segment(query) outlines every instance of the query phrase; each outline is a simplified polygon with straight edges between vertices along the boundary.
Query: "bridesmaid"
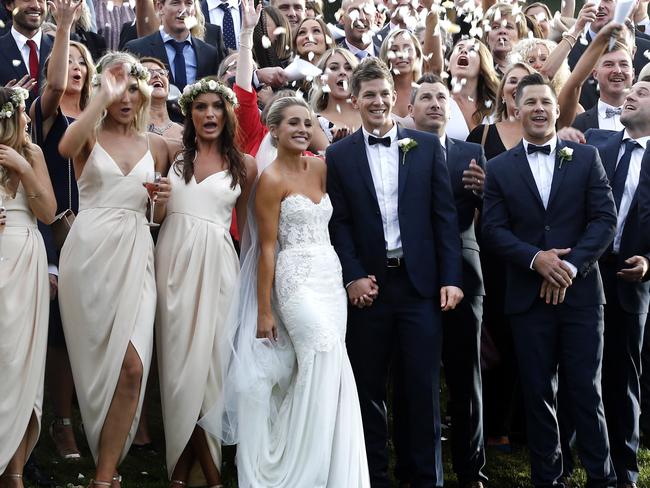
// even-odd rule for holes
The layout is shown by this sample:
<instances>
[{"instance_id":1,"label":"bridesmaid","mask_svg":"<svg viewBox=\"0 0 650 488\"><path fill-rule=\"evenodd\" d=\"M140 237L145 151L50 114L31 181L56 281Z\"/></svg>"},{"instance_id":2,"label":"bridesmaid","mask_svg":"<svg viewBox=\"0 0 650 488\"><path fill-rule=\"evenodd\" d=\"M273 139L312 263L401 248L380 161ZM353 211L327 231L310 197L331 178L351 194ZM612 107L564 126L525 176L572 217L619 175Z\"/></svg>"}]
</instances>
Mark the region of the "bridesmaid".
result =
<instances>
[{"instance_id":1,"label":"bridesmaid","mask_svg":"<svg viewBox=\"0 0 650 488\"><path fill-rule=\"evenodd\" d=\"M234 207L239 229L245 229L246 205L257 171L255 160L236 147L237 121L234 109L237 101L234 93L219 81L204 79L186 88L179 102L185 116L183 146L169 173L172 196L166 206L166 217L156 246L156 271L158 298L156 333L168 473L173 486L180 488L186 484L191 468L199 465L208 487L221 486L220 469L221 457L220 446L197 425L198 419L217 402L221 386L219 344L225 335L224 326L239 271L239 262L229 231Z\"/></svg>"},{"instance_id":2,"label":"bridesmaid","mask_svg":"<svg viewBox=\"0 0 650 488\"><path fill-rule=\"evenodd\" d=\"M2 88L0 90L0 324L0 369L2 376L0 383L0 473L3 486L10 488L21 488L23 467L39 436L41 420L49 309L49 284L46 252L36 219L48 224L54 219L56 202L42 152L38 146L30 142L26 130L29 119L25 112L25 102L29 93L21 88Z\"/></svg>"},{"instance_id":3,"label":"bridesmaid","mask_svg":"<svg viewBox=\"0 0 650 488\"><path fill-rule=\"evenodd\" d=\"M97 69L101 76L94 79L95 91L87 107L65 133L59 145L61 156L72 158L79 190L79 213L61 252L59 299L68 350L86 437L96 464L96 476L90 485L103 486L119 485L120 477L115 475L117 466L129 450L139 419L152 352L156 296L154 270L153 242L146 221L147 193L142 184L156 171L165 174L168 167L167 147L160 136L145 133L150 100L150 89L147 84L148 71L127 53L109 53L99 60ZM162 179L156 199L163 204L168 197L169 185Z\"/></svg>"}]
</instances>

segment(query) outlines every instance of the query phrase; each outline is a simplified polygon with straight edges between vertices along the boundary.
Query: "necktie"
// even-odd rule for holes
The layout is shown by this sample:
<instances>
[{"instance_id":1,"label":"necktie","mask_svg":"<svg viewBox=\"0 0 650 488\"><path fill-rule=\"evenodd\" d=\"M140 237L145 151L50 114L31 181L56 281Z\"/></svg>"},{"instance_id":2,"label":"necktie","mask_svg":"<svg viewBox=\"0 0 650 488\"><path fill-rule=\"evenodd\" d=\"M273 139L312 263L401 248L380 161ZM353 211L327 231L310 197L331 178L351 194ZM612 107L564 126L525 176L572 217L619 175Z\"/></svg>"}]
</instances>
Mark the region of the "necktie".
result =
<instances>
[{"instance_id":1,"label":"necktie","mask_svg":"<svg viewBox=\"0 0 650 488\"><path fill-rule=\"evenodd\" d=\"M230 10L230 6L226 3L222 3L218 6L223 12L222 29L225 46L229 49L236 50L236 39L233 19L232 14Z\"/></svg>"},{"instance_id":2,"label":"necktie","mask_svg":"<svg viewBox=\"0 0 650 488\"><path fill-rule=\"evenodd\" d=\"M611 184L612 190L617 210L619 209L622 198L624 192L625 184L631 160L632 153L634 149L641 146L634 140L628 139L624 141L625 149L623 154L616 167Z\"/></svg>"},{"instance_id":3,"label":"necktie","mask_svg":"<svg viewBox=\"0 0 650 488\"><path fill-rule=\"evenodd\" d=\"M381 144L385 146L386 147L390 147L391 143L391 138L389 137L385 137L379 138L372 135L369 135L368 141L369 145Z\"/></svg>"},{"instance_id":4,"label":"necktie","mask_svg":"<svg viewBox=\"0 0 650 488\"><path fill-rule=\"evenodd\" d=\"M367 51L363 50L364 51L358 51L355 55L360 61L364 60L369 54Z\"/></svg>"},{"instance_id":5,"label":"necktie","mask_svg":"<svg viewBox=\"0 0 650 488\"><path fill-rule=\"evenodd\" d=\"M179 41L172 39L166 41L175 49L174 66L174 83L178 89L182 91L187 84L186 65L183 50L185 45L189 44L189 41Z\"/></svg>"},{"instance_id":6,"label":"necktie","mask_svg":"<svg viewBox=\"0 0 650 488\"><path fill-rule=\"evenodd\" d=\"M605 111L605 118L611 118L617 115L621 116L620 115L622 111L622 108L613 108L607 107Z\"/></svg>"},{"instance_id":7,"label":"necktie","mask_svg":"<svg viewBox=\"0 0 650 488\"><path fill-rule=\"evenodd\" d=\"M39 63L36 43L32 39L28 39L26 43L30 50L29 55L29 73L30 77L36 81L32 89L34 93L38 93L39 67Z\"/></svg>"},{"instance_id":8,"label":"necktie","mask_svg":"<svg viewBox=\"0 0 650 488\"><path fill-rule=\"evenodd\" d=\"M549 145L539 146L532 144L528 144L527 149L527 154L533 154L537 152L541 152L547 155L551 154L551 146Z\"/></svg>"}]
</instances>

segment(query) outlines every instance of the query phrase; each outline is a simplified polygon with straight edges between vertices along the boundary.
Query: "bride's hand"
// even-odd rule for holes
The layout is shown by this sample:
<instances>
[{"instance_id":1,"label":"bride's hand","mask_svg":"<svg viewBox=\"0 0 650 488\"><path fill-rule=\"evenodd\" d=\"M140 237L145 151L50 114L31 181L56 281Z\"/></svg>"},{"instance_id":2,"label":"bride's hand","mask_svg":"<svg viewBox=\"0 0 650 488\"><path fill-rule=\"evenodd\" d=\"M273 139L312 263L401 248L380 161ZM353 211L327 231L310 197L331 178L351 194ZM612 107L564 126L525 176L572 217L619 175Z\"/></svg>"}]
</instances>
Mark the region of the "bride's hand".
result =
<instances>
[{"instance_id":1,"label":"bride's hand","mask_svg":"<svg viewBox=\"0 0 650 488\"><path fill-rule=\"evenodd\" d=\"M274 318L271 316L259 316L258 319L257 333L256 337L259 339L263 339L265 338L270 340L277 341L278 336L277 329Z\"/></svg>"}]
</instances>

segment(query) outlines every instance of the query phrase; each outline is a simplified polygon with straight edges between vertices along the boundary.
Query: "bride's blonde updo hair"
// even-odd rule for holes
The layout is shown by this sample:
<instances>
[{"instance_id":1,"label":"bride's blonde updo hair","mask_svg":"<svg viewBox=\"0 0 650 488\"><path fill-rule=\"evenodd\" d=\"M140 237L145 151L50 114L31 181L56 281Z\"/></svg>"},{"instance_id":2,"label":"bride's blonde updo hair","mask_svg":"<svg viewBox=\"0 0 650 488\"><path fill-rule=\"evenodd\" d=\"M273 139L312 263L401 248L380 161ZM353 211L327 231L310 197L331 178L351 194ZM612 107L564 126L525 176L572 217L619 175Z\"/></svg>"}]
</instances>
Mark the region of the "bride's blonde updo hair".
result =
<instances>
[{"instance_id":1,"label":"bride's blonde updo hair","mask_svg":"<svg viewBox=\"0 0 650 488\"><path fill-rule=\"evenodd\" d=\"M113 66L117 64L126 64L131 66L130 76L136 79L142 102L140 106L136 111L134 122L135 129L139 132L146 132L148 121L149 111L151 100L151 89L148 84L148 71L142 66L137 58L126 52L110 51L98 61L96 68L97 72L93 80L93 95L100 87L101 73ZM107 115L106 110L98 122L98 129L102 124Z\"/></svg>"},{"instance_id":2,"label":"bride's blonde updo hair","mask_svg":"<svg viewBox=\"0 0 650 488\"><path fill-rule=\"evenodd\" d=\"M281 124L284 119L284 113L287 108L294 106L299 106L304 108L309 112L310 116L314 116L311 108L305 100L296 96L287 97L276 99L272 104L266 116L266 124L268 128L277 127ZM277 147L277 140L272 137L271 140L273 147Z\"/></svg>"}]
</instances>

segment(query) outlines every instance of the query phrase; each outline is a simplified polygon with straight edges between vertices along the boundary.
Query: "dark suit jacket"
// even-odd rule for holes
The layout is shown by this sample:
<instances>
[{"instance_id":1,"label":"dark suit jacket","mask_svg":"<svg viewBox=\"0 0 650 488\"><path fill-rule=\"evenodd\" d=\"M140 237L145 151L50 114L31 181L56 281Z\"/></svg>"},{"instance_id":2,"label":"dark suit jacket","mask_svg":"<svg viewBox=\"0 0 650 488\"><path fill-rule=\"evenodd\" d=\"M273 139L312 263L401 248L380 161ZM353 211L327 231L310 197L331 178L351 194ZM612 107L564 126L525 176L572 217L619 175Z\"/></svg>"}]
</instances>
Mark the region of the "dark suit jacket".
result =
<instances>
[{"instance_id":1,"label":"dark suit jacket","mask_svg":"<svg viewBox=\"0 0 650 488\"><path fill-rule=\"evenodd\" d=\"M650 227L650 145L646 149L642 162L639 182L636 195L637 197L637 203L639 210L639 220L641 228L647 230L642 234L645 236L645 245L650 247L650 232L647 231Z\"/></svg>"},{"instance_id":2,"label":"dark suit jacket","mask_svg":"<svg viewBox=\"0 0 650 488\"><path fill-rule=\"evenodd\" d=\"M0 38L0 86L4 86L8 82L13 79L17 80L28 74L28 68L26 67L21 54L12 35L10 31ZM51 52L53 44L53 39L47 35L42 35L39 53L39 87L43 87L45 81L45 77L43 68L45 61ZM30 97L26 104L28 110L35 97L33 92L30 92ZM14 61L19 61L19 64L14 64Z\"/></svg>"},{"instance_id":3,"label":"dark suit jacket","mask_svg":"<svg viewBox=\"0 0 650 488\"><path fill-rule=\"evenodd\" d=\"M452 191L439 139L435 135L397 127L398 139L408 137L417 141L418 145L405 154L400 150L398 191L399 225L406 270L411 282L420 295L427 298L437 297L441 286L462 286L461 254L457 218ZM328 168L327 187L334 209L330 225L331 238L342 265L344 282L348 283L368 275L376 275L380 288L386 277L386 252L382 218L367 157L362 129L328 147L326 157Z\"/></svg>"},{"instance_id":4,"label":"dark suit jacket","mask_svg":"<svg viewBox=\"0 0 650 488\"><path fill-rule=\"evenodd\" d=\"M650 260L650 245L644 235L649 233L648 227L642 227L640 220L638 198L639 190L638 186L625 220L616 267L618 271L626 266L624 261L632 256L639 255L644 256ZM647 273L643 283L632 283L619 279L611 283L604 282L607 293L617 293L620 304L627 313L647 313L650 302L650 273ZM620 131L606 139L600 139L595 143L587 138L587 144L595 145L598 150L609 181L613 179L619 152L622 143L624 131Z\"/></svg>"},{"instance_id":5,"label":"dark suit jacket","mask_svg":"<svg viewBox=\"0 0 650 488\"><path fill-rule=\"evenodd\" d=\"M560 169L560 157L557 156L547 210L543 205L522 143L491 160L488 169L482 221L482 243L506 261L506 282L505 313L512 314L527 312L538 296L543 278L530 268L530 264L539 250L571 248L571 252L562 258L576 266L578 274L566 293L565 304L576 307L594 306L606 303L597 261L612 241L616 224L615 205L605 172L595 148L566 141L558 141L557 155L562 147L573 148L572 161L564 161Z\"/></svg>"},{"instance_id":6,"label":"dark suit jacket","mask_svg":"<svg viewBox=\"0 0 650 488\"><path fill-rule=\"evenodd\" d=\"M212 24L210 21L209 9L208 7L207 0L201 0L201 4L200 2L202 12L205 20L206 26L207 28L207 25L214 25L218 26L222 31L222 27L217 24ZM239 5L240 19L240 28L241 26L241 21L243 18L243 11L241 1Z\"/></svg>"},{"instance_id":7,"label":"dark suit jacket","mask_svg":"<svg viewBox=\"0 0 650 488\"><path fill-rule=\"evenodd\" d=\"M584 84L581 92L580 103L586 111L596 105L598 100L598 93L595 80L590 76ZM637 34L635 38L636 44L636 52L634 56L633 63L634 69L637 76L648 61L644 54L650 47L650 41L645 36L641 36ZM569 54L568 59L568 65L572 71L587 47L578 41ZM587 41L592 42L589 34L586 35Z\"/></svg>"},{"instance_id":8,"label":"dark suit jacket","mask_svg":"<svg viewBox=\"0 0 650 488\"><path fill-rule=\"evenodd\" d=\"M576 116L572 126L577 129L584 133L589 129L599 129L598 113L598 109L597 105L595 105L588 110Z\"/></svg>"},{"instance_id":9,"label":"dark suit jacket","mask_svg":"<svg viewBox=\"0 0 650 488\"><path fill-rule=\"evenodd\" d=\"M170 66L165 47L160 32L155 32L148 36L130 41L126 43L125 50L129 51L141 57L146 56L152 56L163 61L170 74L169 73L170 82L174 84L173 74L173 70ZM200 40L193 37L191 42L196 54L197 62L197 70L196 81L204 77L217 74L219 65L223 58L223 54L216 48Z\"/></svg>"},{"instance_id":10,"label":"dark suit jacket","mask_svg":"<svg viewBox=\"0 0 650 488\"><path fill-rule=\"evenodd\" d=\"M482 199L469 190L465 189L462 180L463 172L469 168L470 161L474 159L484 170L487 165L483 148L478 144L453 139L448 137L446 141L446 147L447 155L446 160L456 207L460 233L463 264L463 289L465 296L485 296L484 285L479 253L480 249L476 235L474 221L476 210L482 210Z\"/></svg>"},{"instance_id":11,"label":"dark suit jacket","mask_svg":"<svg viewBox=\"0 0 650 488\"><path fill-rule=\"evenodd\" d=\"M379 39L378 35L374 35L372 40L376 56L378 56L381 48L382 40ZM345 38L342 38L337 41L337 46L343 48L348 49L348 47L345 41Z\"/></svg>"},{"instance_id":12,"label":"dark suit jacket","mask_svg":"<svg viewBox=\"0 0 650 488\"><path fill-rule=\"evenodd\" d=\"M216 48L220 53L222 59L227 55L227 50L223 42L221 27L215 25L206 23L205 26L206 29L203 41ZM119 46L119 50L125 50L125 47L128 42L137 39L137 28L135 23L129 22L123 24L120 34Z\"/></svg>"}]
</instances>

